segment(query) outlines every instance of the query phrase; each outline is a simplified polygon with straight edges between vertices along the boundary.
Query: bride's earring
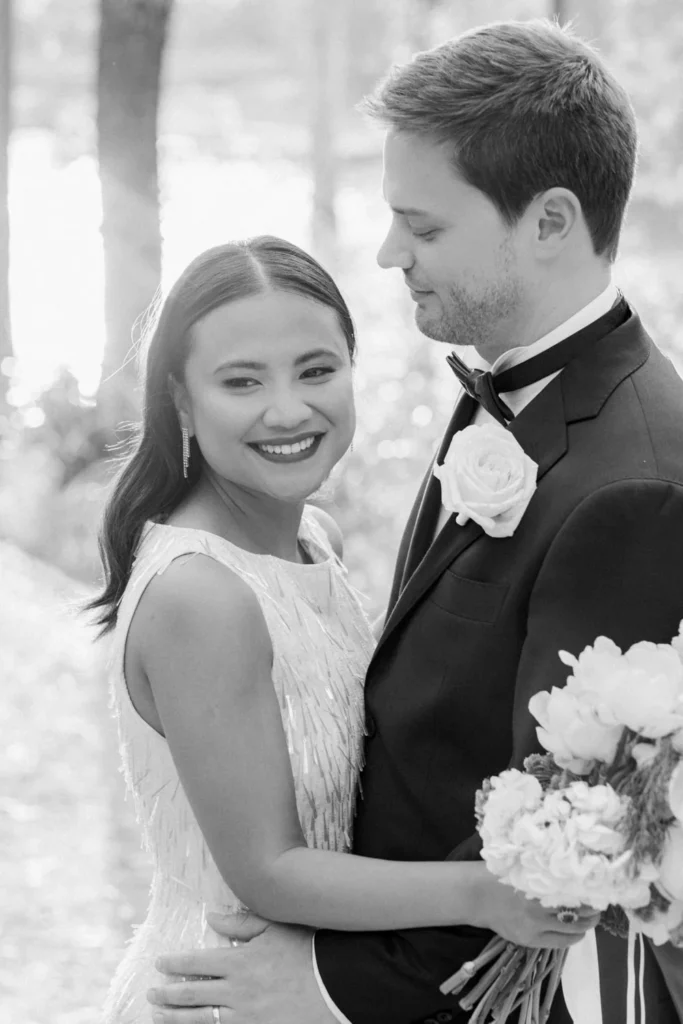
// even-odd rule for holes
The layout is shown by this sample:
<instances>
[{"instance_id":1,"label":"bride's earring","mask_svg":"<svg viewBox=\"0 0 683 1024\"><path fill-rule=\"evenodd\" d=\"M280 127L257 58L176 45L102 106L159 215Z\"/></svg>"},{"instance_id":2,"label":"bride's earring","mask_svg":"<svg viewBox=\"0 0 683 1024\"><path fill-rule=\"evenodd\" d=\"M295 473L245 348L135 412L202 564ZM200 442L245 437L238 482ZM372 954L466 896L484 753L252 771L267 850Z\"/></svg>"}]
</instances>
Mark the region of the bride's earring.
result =
<instances>
[{"instance_id":1,"label":"bride's earring","mask_svg":"<svg viewBox=\"0 0 683 1024\"><path fill-rule=\"evenodd\" d=\"M190 460L190 437L188 428L184 426L181 428L182 440L182 452L183 476L187 480Z\"/></svg>"}]
</instances>

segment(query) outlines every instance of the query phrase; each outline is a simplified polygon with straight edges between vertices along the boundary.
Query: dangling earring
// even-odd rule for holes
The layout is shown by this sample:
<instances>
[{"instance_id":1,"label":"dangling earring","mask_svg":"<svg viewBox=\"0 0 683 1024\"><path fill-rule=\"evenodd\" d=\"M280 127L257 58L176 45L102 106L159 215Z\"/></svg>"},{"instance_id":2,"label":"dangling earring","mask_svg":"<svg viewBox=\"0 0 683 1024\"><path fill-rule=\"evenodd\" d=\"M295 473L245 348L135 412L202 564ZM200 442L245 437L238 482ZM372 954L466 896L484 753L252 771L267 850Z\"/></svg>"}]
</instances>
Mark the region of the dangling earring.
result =
<instances>
[{"instance_id":1,"label":"dangling earring","mask_svg":"<svg viewBox=\"0 0 683 1024\"><path fill-rule=\"evenodd\" d=\"M190 460L190 437L188 428L184 426L181 428L182 440L182 452L183 474L184 478L187 479Z\"/></svg>"}]
</instances>

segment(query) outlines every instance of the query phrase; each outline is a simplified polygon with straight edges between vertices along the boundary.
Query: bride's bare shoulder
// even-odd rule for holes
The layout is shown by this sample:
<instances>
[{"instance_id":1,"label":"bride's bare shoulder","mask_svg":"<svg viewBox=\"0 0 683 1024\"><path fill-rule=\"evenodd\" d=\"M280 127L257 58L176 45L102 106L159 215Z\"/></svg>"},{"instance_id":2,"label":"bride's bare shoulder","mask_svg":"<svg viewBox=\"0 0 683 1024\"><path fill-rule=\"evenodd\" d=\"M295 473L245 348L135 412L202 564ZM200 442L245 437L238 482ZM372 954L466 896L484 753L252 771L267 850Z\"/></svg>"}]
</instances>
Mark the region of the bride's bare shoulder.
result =
<instances>
[{"instance_id":1,"label":"bride's bare shoulder","mask_svg":"<svg viewBox=\"0 0 683 1024\"><path fill-rule=\"evenodd\" d=\"M140 599L132 625L136 645L148 650L152 646L162 645L168 648L190 643L194 646L239 638L247 643L268 641L267 629L257 597L245 581L222 562L202 553L195 553L175 558L162 573L153 577Z\"/></svg>"}]
</instances>

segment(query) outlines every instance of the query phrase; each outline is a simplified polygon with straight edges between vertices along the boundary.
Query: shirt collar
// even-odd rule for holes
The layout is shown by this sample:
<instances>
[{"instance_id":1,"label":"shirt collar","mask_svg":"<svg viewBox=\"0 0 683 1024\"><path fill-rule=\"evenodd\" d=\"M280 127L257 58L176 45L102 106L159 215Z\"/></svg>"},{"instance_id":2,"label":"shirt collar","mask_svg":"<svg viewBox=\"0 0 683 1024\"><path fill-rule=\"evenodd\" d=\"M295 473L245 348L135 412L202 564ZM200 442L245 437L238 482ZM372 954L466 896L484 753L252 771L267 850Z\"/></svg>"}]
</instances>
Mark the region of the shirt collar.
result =
<instances>
[{"instance_id":1,"label":"shirt collar","mask_svg":"<svg viewBox=\"0 0 683 1024\"><path fill-rule=\"evenodd\" d=\"M564 322L530 345L515 347L501 354L490 367L492 374L515 366L546 350L590 324L609 311L618 299L619 293L616 283L610 282L603 292Z\"/></svg>"}]
</instances>

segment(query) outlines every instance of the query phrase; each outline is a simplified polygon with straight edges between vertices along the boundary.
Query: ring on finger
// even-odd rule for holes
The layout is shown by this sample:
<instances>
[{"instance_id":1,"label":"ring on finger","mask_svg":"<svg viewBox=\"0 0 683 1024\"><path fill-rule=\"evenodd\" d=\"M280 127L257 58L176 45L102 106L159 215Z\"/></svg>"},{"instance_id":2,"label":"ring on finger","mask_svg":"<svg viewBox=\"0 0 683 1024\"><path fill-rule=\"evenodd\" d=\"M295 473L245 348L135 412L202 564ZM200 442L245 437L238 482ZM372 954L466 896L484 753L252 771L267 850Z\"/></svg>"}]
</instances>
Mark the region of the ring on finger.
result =
<instances>
[{"instance_id":1,"label":"ring on finger","mask_svg":"<svg viewBox=\"0 0 683 1024\"><path fill-rule=\"evenodd\" d=\"M558 921L563 924L572 924L577 923L579 919L579 915L577 911L571 908L561 908L556 915Z\"/></svg>"}]
</instances>

